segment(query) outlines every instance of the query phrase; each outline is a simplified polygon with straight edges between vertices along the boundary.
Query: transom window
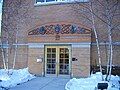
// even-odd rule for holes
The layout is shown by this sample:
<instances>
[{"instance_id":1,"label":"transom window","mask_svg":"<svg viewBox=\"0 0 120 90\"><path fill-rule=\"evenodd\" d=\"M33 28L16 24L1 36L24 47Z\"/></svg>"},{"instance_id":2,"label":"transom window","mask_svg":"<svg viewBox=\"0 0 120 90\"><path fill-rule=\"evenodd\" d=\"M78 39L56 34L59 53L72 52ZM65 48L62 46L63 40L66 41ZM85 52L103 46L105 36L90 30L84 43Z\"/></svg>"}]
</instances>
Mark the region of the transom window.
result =
<instances>
[{"instance_id":1,"label":"transom window","mask_svg":"<svg viewBox=\"0 0 120 90\"><path fill-rule=\"evenodd\" d=\"M35 0L36 4L46 3L50 3L61 2L76 2L74 1L83 2L88 2L90 0Z\"/></svg>"}]
</instances>

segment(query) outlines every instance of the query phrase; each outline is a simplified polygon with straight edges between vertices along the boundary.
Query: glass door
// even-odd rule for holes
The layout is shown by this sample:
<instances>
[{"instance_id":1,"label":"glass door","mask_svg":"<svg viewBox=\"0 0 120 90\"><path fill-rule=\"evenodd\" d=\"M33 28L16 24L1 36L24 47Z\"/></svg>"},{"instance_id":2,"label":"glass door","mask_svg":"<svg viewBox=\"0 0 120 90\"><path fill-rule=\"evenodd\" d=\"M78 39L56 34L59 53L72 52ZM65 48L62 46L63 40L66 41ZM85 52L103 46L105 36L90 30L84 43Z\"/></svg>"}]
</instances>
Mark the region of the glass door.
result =
<instances>
[{"instance_id":1,"label":"glass door","mask_svg":"<svg viewBox=\"0 0 120 90\"><path fill-rule=\"evenodd\" d=\"M71 51L70 53L70 47L68 46L46 46L45 49L45 75L53 75L57 76L62 75L69 75L70 73L70 60L72 59L70 57L71 53L70 55Z\"/></svg>"},{"instance_id":2,"label":"glass door","mask_svg":"<svg viewBox=\"0 0 120 90\"><path fill-rule=\"evenodd\" d=\"M56 48L54 48L50 47L52 48L47 48L47 52L46 59L47 57L46 64L46 74L56 74Z\"/></svg>"},{"instance_id":3,"label":"glass door","mask_svg":"<svg viewBox=\"0 0 120 90\"><path fill-rule=\"evenodd\" d=\"M69 75L69 49L67 48L59 48L59 74L65 75Z\"/></svg>"}]
</instances>

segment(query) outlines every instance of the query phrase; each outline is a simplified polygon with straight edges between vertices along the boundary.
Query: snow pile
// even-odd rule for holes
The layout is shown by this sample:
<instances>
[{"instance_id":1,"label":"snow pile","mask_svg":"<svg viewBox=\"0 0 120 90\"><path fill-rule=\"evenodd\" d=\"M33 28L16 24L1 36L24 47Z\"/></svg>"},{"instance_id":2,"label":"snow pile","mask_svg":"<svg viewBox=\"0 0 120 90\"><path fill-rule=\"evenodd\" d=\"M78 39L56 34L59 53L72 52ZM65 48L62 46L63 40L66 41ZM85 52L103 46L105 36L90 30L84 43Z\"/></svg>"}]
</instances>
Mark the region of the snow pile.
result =
<instances>
[{"instance_id":1,"label":"snow pile","mask_svg":"<svg viewBox=\"0 0 120 90\"><path fill-rule=\"evenodd\" d=\"M0 80L2 80L0 83L0 87L3 87L8 88L16 86L18 84L26 82L36 77L32 75L28 72L28 68L26 68L24 69L14 70L10 69L9 71L9 75L8 72L6 70L2 69L0 71Z\"/></svg>"},{"instance_id":2,"label":"snow pile","mask_svg":"<svg viewBox=\"0 0 120 90\"><path fill-rule=\"evenodd\" d=\"M66 84L65 89L68 90L95 90L96 87L97 89L97 84L103 82L108 83L108 89L106 90L119 90L120 86L119 88L119 82L118 82L120 79L120 77L116 76L111 75L113 76L111 76L111 81L110 82L104 81L101 80L101 73L99 72L95 73L97 74L92 74L90 77L86 78L82 78L78 79L74 78L72 79Z\"/></svg>"}]
</instances>

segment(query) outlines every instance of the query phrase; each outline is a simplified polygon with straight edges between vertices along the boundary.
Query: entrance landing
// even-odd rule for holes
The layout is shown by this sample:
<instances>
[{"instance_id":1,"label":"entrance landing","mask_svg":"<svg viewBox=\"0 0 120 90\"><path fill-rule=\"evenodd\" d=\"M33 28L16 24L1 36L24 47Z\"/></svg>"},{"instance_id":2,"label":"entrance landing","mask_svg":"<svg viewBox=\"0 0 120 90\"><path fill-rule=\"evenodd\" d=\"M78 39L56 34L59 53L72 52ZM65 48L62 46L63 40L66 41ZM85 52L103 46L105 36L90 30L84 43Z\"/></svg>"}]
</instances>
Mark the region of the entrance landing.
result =
<instances>
[{"instance_id":1,"label":"entrance landing","mask_svg":"<svg viewBox=\"0 0 120 90\"><path fill-rule=\"evenodd\" d=\"M55 77L38 77L34 79L25 83L18 85L17 86L10 89L8 90L65 90L65 86L66 84L70 79L71 78L67 78Z\"/></svg>"}]
</instances>

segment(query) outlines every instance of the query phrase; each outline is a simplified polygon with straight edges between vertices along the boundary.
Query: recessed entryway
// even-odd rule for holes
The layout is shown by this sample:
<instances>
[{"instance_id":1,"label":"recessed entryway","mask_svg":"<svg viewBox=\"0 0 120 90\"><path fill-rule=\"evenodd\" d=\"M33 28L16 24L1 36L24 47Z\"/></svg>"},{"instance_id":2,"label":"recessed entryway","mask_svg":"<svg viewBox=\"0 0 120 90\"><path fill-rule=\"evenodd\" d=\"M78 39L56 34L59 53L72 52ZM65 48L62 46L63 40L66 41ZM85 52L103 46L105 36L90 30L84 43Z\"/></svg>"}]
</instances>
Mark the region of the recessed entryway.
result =
<instances>
[{"instance_id":1,"label":"recessed entryway","mask_svg":"<svg viewBox=\"0 0 120 90\"><path fill-rule=\"evenodd\" d=\"M70 64L71 58L71 47L69 46L45 46L45 73L46 77L48 75L58 76L63 75L70 75L70 72L71 68L70 70L71 62Z\"/></svg>"}]
</instances>

